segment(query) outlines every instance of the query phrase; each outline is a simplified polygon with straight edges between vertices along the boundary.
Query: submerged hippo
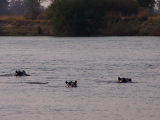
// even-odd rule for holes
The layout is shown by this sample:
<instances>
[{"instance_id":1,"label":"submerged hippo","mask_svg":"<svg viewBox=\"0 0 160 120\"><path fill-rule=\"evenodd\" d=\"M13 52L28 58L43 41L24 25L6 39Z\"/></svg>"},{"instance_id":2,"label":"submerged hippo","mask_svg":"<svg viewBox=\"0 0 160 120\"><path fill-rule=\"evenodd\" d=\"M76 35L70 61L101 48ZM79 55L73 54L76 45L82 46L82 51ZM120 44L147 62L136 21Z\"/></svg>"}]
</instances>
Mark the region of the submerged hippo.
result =
<instances>
[{"instance_id":1,"label":"submerged hippo","mask_svg":"<svg viewBox=\"0 0 160 120\"><path fill-rule=\"evenodd\" d=\"M118 77L118 83L131 83L132 81L132 79L130 78L122 78Z\"/></svg>"},{"instance_id":2,"label":"submerged hippo","mask_svg":"<svg viewBox=\"0 0 160 120\"><path fill-rule=\"evenodd\" d=\"M27 73L23 70L24 71L17 71L16 69L14 76L30 76L29 74L25 74Z\"/></svg>"},{"instance_id":3,"label":"submerged hippo","mask_svg":"<svg viewBox=\"0 0 160 120\"><path fill-rule=\"evenodd\" d=\"M74 82L72 81L67 82L69 81L64 82L66 83L66 87L77 87L77 81Z\"/></svg>"}]
</instances>

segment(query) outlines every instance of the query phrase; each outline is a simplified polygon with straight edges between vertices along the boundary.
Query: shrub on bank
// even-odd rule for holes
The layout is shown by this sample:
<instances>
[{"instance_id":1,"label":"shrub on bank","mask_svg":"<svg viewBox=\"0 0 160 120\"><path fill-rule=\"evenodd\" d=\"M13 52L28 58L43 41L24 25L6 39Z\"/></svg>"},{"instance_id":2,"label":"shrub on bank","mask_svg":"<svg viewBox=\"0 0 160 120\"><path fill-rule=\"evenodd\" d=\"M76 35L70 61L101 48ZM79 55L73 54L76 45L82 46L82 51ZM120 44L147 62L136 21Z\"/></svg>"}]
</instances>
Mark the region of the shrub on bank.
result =
<instances>
[{"instance_id":1,"label":"shrub on bank","mask_svg":"<svg viewBox=\"0 0 160 120\"><path fill-rule=\"evenodd\" d=\"M134 24L131 22L120 21L114 22L115 21L110 21L109 23L108 21L107 27L102 31L104 32L103 35L110 36L133 36L138 34L138 30L133 28L132 25Z\"/></svg>"},{"instance_id":2,"label":"shrub on bank","mask_svg":"<svg viewBox=\"0 0 160 120\"><path fill-rule=\"evenodd\" d=\"M107 22L111 20L112 19L121 19L121 17L118 18L114 17L121 13L121 16L126 16L138 13L138 4L133 0L91 0L54 0L50 7L49 7L47 11L49 19L51 19L53 26L54 31L56 35L69 36L93 36L100 35L102 31L106 26L107 28Z\"/></svg>"}]
</instances>

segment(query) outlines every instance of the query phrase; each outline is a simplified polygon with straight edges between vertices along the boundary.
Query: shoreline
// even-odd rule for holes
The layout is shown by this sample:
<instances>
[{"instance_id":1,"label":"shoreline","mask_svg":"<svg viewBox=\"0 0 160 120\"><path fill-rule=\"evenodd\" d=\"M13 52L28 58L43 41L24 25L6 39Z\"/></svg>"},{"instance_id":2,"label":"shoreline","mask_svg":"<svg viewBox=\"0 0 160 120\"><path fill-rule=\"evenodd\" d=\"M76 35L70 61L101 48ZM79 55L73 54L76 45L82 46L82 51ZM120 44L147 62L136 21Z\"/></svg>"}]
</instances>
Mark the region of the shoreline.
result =
<instances>
[{"instance_id":1,"label":"shoreline","mask_svg":"<svg viewBox=\"0 0 160 120\"><path fill-rule=\"evenodd\" d=\"M53 33L51 22L50 24L49 20L33 20L19 19L15 19L11 18L13 19L0 19L0 36L57 36ZM143 21L137 20L127 20L127 22L123 22L123 25L118 25L122 27L117 28L117 26L114 28L110 28L112 29L107 28L107 30L104 29L102 33L96 37L101 36L160 36L160 17L158 16L156 17L148 17L148 19ZM130 24L129 28L127 25L125 25L129 23ZM70 37L72 37L73 36L68 36ZM66 37L68 37L67 36L63 36Z\"/></svg>"}]
</instances>

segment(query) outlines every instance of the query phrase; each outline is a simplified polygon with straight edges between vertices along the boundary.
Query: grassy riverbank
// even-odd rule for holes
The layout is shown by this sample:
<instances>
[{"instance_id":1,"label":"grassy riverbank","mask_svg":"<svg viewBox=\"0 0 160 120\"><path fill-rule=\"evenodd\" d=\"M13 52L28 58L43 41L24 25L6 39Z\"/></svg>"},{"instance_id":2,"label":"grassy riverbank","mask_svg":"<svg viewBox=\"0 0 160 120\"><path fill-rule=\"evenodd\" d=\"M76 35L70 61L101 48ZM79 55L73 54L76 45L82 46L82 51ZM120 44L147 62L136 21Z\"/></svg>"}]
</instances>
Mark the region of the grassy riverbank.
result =
<instances>
[{"instance_id":1,"label":"grassy riverbank","mask_svg":"<svg viewBox=\"0 0 160 120\"><path fill-rule=\"evenodd\" d=\"M151 16L153 17L149 17L146 19L135 19L128 17L130 18L123 18L118 22L112 22L109 26L108 24L108 28L103 29L101 34L99 35L104 36L126 36L130 35L135 36L160 36L160 16ZM48 20L40 20L42 19L34 20L28 20L22 17L10 16L3 16L1 17L0 18L0 35L3 36L54 36L54 33L52 29L52 26Z\"/></svg>"},{"instance_id":2,"label":"grassy riverbank","mask_svg":"<svg viewBox=\"0 0 160 120\"><path fill-rule=\"evenodd\" d=\"M45 35L48 36L53 34L52 32L52 28L49 21L47 20L40 20L42 19L34 20L30 20L23 18L25 17L11 16L4 16L0 17L0 27L1 35L10 36L36 36L43 35L41 36Z\"/></svg>"}]
</instances>

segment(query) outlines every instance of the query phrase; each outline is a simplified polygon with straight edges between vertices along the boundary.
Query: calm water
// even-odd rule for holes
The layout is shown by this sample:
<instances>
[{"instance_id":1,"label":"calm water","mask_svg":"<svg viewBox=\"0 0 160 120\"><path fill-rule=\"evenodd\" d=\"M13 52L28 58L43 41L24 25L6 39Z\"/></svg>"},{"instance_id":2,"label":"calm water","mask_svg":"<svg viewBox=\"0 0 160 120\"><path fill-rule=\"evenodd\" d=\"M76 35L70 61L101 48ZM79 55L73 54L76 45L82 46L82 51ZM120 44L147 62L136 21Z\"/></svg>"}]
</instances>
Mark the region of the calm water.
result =
<instances>
[{"instance_id":1,"label":"calm water","mask_svg":"<svg viewBox=\"0 0 160 120\"><path fill-rule=\"evenodd\" d=\"M78 38L39 37L0 37L0 114L1 120L159 120L160 116L160 37L112 37ZM67 80L78 81L78 88L65 88L65 81ZM119 84L117 82L117 77L127 77L132 78L133 83ZM12 76L16 70L24 70L32 76L22 77L18 77ZM50 82L47 84L30 84L27 82L43 82L41 83Z\"/></svg>"}]
</instances>

